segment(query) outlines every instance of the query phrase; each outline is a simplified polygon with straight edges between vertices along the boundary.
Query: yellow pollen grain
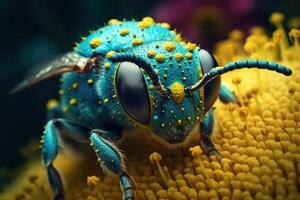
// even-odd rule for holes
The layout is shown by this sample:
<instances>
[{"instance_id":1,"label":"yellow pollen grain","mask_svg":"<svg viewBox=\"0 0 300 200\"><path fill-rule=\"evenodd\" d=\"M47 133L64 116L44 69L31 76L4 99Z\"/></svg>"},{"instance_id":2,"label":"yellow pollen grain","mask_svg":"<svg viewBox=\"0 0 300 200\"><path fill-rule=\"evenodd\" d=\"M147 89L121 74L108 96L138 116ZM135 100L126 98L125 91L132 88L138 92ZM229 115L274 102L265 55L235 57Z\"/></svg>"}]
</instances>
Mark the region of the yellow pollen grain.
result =
<instances>
[{"instance_id":1,"label":"yellow pollen grain","mask_svg":"<svg viewBox=\"0 0 300 200\"><path fill-rule=\"evenodd\" d=\"M171 27L169 23L161 23L160 25L165 28L170 29Z\"/></svg>"},{"instance_id":2,"label":"yellow pollen grain","mask_svg":"<svg viewBox=\"0 0 300 200\"><path fill-rule=\"evenodd\" d=\"M172 95L172 99L177 103L181 103L183 100L185 96L184 88L182 84L178 82L175 82L175 84L174 82L170 88Z\"/></svg>"},{"instance_id":3,"label":"yellow pollen grain","mask_svg":"<svg viewBox=\"0 0 300 200\"><path fill-rule=\"evenodd\" d=\"M77 103L77 99L75 98L73 98L68 102L72 105L76 105Z\"/></svg>"},{"instance_id":4,"label":"yellow pollen grain","mask_svg":"<svg viewBox=\"0 0 300 200\"><path fill-rule=\"evenodd\" d=\"M188 52L185 54L185 57L188 59L192 59L192 53Z\"/></svg>"},{"instance_id":5,"label":"yellow pollen grain","mask_svg":"<svg viewBox=\"0 0 300 200\"><path fill-rule=\"evenodd\" d=\"M154 90L155 88L155 86L151 84L149 87L150 90Z\"/></svg>"},{"instance_id":6,"label":"yellow pollen grain","mask_svg":"<svg viewBox=\"0 0 300 200\"><path fill-rule=\"evenodd\" d=\"M139 28L143 29L146 28L147 28L151 25L145 22L142 21L137 24Z\"/></svg>"},{"instance_id":7,"label":"yellow pollen grain","mask_svg":"<svg viewBox=\"0 0 300 200\"><path fill-rule=\"evenodd\" d=\"M118 24L120 24L122 22L116 19L110 19L108 22L109 25Z\"/></svg>"},{"instance_id":8,"label":"yellow pollen grain","mask_svg":"<svg viewBox=\"0 0 300 200\"><path fill-rule=\"evenodd\" d=\"M52 99L48 100L48 101L46 105L46 109L49 110L53 109L55 107L59 104L59 101L56 99Z\"/></svg>"},{"instance_id":9,"label":"yellow pollen grain","mask_svg":"<svg viewBox=\"0 0 300 200\"><path fill-rule=\"evenodd\" d=\"M165 58L163 54L157 54L155 57L156 61L160 63L164 62Z\"/></svg>"},{"instance_id":10,"label":"yellow pollen grain","mask_svg":"<svg viewBox=\"0 0 300 200\"><path fill-rule=\"evenodd\" d=\"M150 59L151 58L155 57L156 53L155 51L151 50L150 49L147 53L147 55Z\"/></svg>"},{"instance_id":11,"label":"yellow pollen grain","mask_svg":"<svg viewBox=\"0 0 300 200\"><path fill-rule=\"evenodd\" d=\"M188 42L185 46L188 51L193 51L196 47L197 45L194 43L192 43Z\"/></svg>"},{"instance_id":12,"label":"yellow pollen grain","mask_svg":"<svg viewBox=\"0 0 300 200\"><path fill-rule=\"evenodd\" d=\"M141 20L148 23L153 24L155 23L154 19L148 16L146 17L145 17Z\"/></svg>"},{"instance_id":13,"label":"yellow pollen grain","mask_svg":"<svg viewBox=\"0 0 300 200\"><path fill-rule=\"evenodd\" d=\"M182 120L178 119L180 120L177 120L178 125L179 124L182 124Z\"/></svg>"},{"instance_id":14,"label":"yellow pollen grain","mask_svg":"<svg viewBox=\"0 0 300 200\"><path fill-rule=\"evenodd\" d=\"M175 47L174 43L170 42L165 42L163 45L164 49L170 52L175 50L176 46Z\"/></svg>"},{"instance_id":15,"label":"yellow pollen grain","mask_svg":"<svg viewBox=\"0 0 300 200\"><path fill-rule=\"evenodd\" d=\"M150 17L146 17L141 20L143 21L141 21L137 24L139 28L143 29L146 28L150 27L151 26L155 23L153 19Z\"/></svg>"},{"instance_id":16,"label":"yellow pollen grain","mask_svg":"<svg viewBox=\"0 0 300 200\"><path fill-rule=\"evenodd\" d=\"M137 38L131 43L135 46L142 44L143 42L141 39Z\"/></svg>"},{"instance_id":17,"label":"yellow pollen grain","mask_svg":"<svg viewBox=\"0 0 300 200\"><path fill-rule=\"evenodd\" d=\"M120 30L119 33L121 36L124 36L128 34L129 32L129 30L127 29L122 29L124 30Z\"/></svg>"},{"instance_id":18,"label":"yellow pollen grain","mask_svg":"<svg viewBox=\"0 0 300 200\"><path fill-rule=\"evenodd\" d=\"M175 55L175 59L178 61L182 61L183 57L184 56L180 53L176 53Z\"/></svg>"},{"instance_id":19,"label":"yellow pollen grain","mask_svg":"<svg viewBox=\"0 0 300 200\"><path fill-rule=\"evenodd\" d=\"M182 40L182 36L179 34L177 34L174 39L174 41L179 42L183 41Z\"/></svg>"},{"instance_id":20,"label":"yellow pollen grain","mask_svg":"<svg viewBox=\"0 0 300 200\"><path fill-rule=\"evenodd\" d=\"M110 69L111 64L109 63L105 63L104 65L105 69Z\"/></svg>"},{"instance_id":21,"label":"yellow pollen grain","mask_svg":"<svg viewBox=\"0 0 300 200\"><path fill-rule=\"evenodd\" d=\"M72 86L73 89L77 89L78 87L78 83L73 83Z\"/></svg>"},{"instance_id":22,"label":"yellow pollen grain","mask_svg":"<svg viewBox=\"0 0 300 200\"><path fill-rule=\"evenodd\" d=\"M91 85L95 82L91 79L88 79L87 82L90 86Z\"/></svg>"},{"instance_id":23,"label":"yellow pollen grain","mask_svg":"<svg viewBox=\"0 0 300 200\"><path fill-rule=\"evenodd\" d=\"M91 48L97 48L101 43L101 39L99 38L93 38L92 40L91 38L89 45L90 43Z\"/></svg>"},{"instance_id":24,"label":"yellow pollen grain","mask_svg":"<svg viewBox=\"0 0 300 200\"><path fill-rule=\"evenodd\" d=\"M116 52L114 51L109 51L106 55L106 56L108 59L112 58L115 53L116 55Z\"/></svg>"}]
</instances>

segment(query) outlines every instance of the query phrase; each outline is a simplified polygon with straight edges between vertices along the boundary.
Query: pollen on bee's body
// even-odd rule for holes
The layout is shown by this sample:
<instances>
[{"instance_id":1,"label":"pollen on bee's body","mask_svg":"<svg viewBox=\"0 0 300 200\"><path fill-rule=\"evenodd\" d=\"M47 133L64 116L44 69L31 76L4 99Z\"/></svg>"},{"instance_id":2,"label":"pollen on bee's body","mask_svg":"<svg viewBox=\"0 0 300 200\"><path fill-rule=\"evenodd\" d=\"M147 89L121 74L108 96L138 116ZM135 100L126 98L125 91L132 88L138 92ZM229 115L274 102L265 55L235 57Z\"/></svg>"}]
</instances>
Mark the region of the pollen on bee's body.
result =
<instances>
[{"instance_id":1,"label":"pollen on bee's body","mask_svg":"<svg viewBox=\"0 0 300 200\"><path fill-rule=\"evenodd\" d=\"M92 85L94 83L93 79L88 79L87 81L88 85Z\"/></svg>"},{"instance_id":2,"label":"pollen on bee's body","mask_svg":"<svg viewBox=\"0 0 300 200\"><path fill-rule=\"evenodd\" d=\"M152 83L149 87L150 90L154 90L155 88L155 87Z\"/></svg>"},{"instance_id":3,"label":"pollen on bee's body","mask_svg":"<svg viewBox=\"0 0 300 200\"><path fill-rule=\"evenodd\" d=\"M192 43L188 42L185 46L188 51L193 51L196 47L197 45L194 43Z\"/></svg>"},{"instance_id":4,"label":"pollen on bee's body","mask_svg":"<svg viewBox=\"0 0 300 200\"><path fill-rule=\"evenodd\" d=\"M183 57L184 56L180 53L176 53L175 55L175 59L180 62L181 60L182 62Z\"/></svg>"},{"instance_id":5,"label":"pollen on bee's body","mask_svg":"<svg viewBox=\"0 0 300 200\"><path fill-rule=\"evenodd\" d=\"M128 34L129 32L129 30L127 29L123 29L119 31L119 34L122 36L124 36Z\"/></svg>"},{"instance_id":6,"label":"pollen on bee's body","mask_svg":"<svg viewBox=\"0 0 300 200\"><path fill-rule=\"evenodd\" d=\"M114 54L115 56L116 52L114 51L110 51L106 54L106 58L110 59L111 58L113 57Z\"/></svg>"},{"instance_id":7,"label":"pollen on bee's body","mask_svg":"<svg viewBox=\"0 0 300 200\"><path fill-rule=\"evenodd\" d=\"M78 87L78 83L73 83L72 86L73 89L77 89Z\"/></svg>"},{"instance_id":8,"label":"pollen on bee's body","mask_svg":"<svg viewBox=\"0 0 300 200\"><path fill-rule=\"evenodd\" d=\"M117 19L110 19L108 22L109 25L117 24L121 24L122 22Z\"/></svg>"},{"instance_id":9,"label":"pollen on bee's body","mask_svg":"<svg viewBox=\"0 0 300 200\"><path fill-rule=\"evenodd\" d=\"M188 52L185 54L185 57L190 60L191 58L192 60L192 53Z\"/></svg>"},{"instance_id":10,"label":"pollen on bee's body","mask_svg":"<svg viewBox=\"0 0 300 200\"><path fill-rule=\"evenodd\" d=\"M111 64L109 63L105 63L104 65L105 69L110 69Z\"/></svg>"},{"instance_id":11,"label":"pollen on bee's body","mask_svg":"<svg viewBox=\"0 0 300 200\"><path fill-rule=\"evenodd\" d=\"M149 17L146 17L142 19L142 21L137 24L139 28L143 29L146 28L147 28L155 24L155 20L154 22L153 18Z\"/></svg>"},{"instance_id":12,"label":"pollen on bee's body","mask_svg":"<svg viewBox=\"0 0 300 200\"><path fill-rule=\"evenodd\" d=\"M77 99L75 98L73 98L68 102L72 105L76 105L77 103Z\"/></svg>"},{"instance_id":13,"label":"pollen on bee's body","mask_svg":"<svg viewBox=\"0 0 300 200\"><path fill-rule=\"evenodd\" d=\"M174 39L175 42L181 42L182 40L182 36L179 34L177 34ZM176 32L173 33L176 34Z\"/></svg>"},{"instance_id":14,"label":"pollen on bee's body","mask_svg":"<svg viewBox=\"0 0 300 200\"><path fill-rule=\"evenodd\" d=\"M48 100L48 101L46 105L47 110L50 110L57 106L59 103L60 102L56 99L52 99Z\"/></svg>"},{"instance_id":15,"label":"pollen on bee's body","mask_svg":"<svg viewBox=\"0 0 300 200\"><path fill-rule=\"evenodd\" d=\"M167 41L169 42L165 42L163 45L163 46L165 50L170 52L175 50L176 48L175 44L171 42Z\"/></svg>"},{"instance_id":16,"label":"pollen on bee's body","mask_svg":"<svg viewBox=\"0 0 300 200\"><path fill-rule=\"evenodd\" d=\"M135 46L142 44L143 42L141 39L137 38L134 40L133 40L132 44Z\"/></svg>"},{"instance_id":17,"label":"pollen on bee's body","mask_svg":"<svg viewBox=\"0 0 300 200\"><path fill-rule=\"evenodd\" d=\"M170 29L171 27L169 23L163 22L165 23L161 23L160 25L165 28Z\"/></svg>"},{"instance_id":18,"label":"pollen on bee's body","mask_svg":"<svg viewBox=\"0 0 300 200\"><path fill-rule=\"evenodd\" d=\"M172 84L170 88L172 95L172 99L177 103L181 103L183 100L185 95L184 88L182 84L178 82L176 82Z\"/></svg>"},{"instance_id":19,"label":"pollen on bee's body","mask_svg":"<svg viewBox=\"0 0 300 200\"><path fill-rule=\"evenodd\" d=\"M156 53L155 51L151 50L150 49L147 53L147 55L150 59L151 58L155 57Z\"/></svg>"},{"instance_id":20,"label":"pollen on bee's body","mask_svg":"<svg viewBox=\"0 0 300 200\"><path fill-rule=\"evenodd\" d=\"M90 43L89 43L92 49L93 48L97 48L101 43L101 39L99 38L95 38L91 39Z\"/></svg>"},{"instance_id":21,"label":"pollen on bee's body","mask_svg":"<svg viewBox=\"0 0 300 200\"><path fill-rule=\"evenodd\" d=\"M163 54L157 54L155 57L156 61L160 63L164 62L165 58Z\"/></svg>"}]
</instances>

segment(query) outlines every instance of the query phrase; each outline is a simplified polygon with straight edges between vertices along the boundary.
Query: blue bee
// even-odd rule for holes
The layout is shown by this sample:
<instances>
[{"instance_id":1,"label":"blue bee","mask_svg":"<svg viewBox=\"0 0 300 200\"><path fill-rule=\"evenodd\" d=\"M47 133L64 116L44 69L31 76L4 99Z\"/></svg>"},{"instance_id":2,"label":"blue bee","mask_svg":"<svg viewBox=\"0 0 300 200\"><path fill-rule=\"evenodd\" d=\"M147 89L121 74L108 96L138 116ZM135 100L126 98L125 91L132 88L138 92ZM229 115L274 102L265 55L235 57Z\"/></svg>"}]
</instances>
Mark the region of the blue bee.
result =
<instances>
[{"instance_id":1,"label":"blue bee","mask_svg":"<svg viewBox=\"0 0 300 200\"><path fill-rule=\"evenodd\" d=\"M49 182L55 194L55 200L64 200L63 185L62 180L53 163L61 146L62 142L66 139L82 143L90 143L104 171L120 177L120 186L123 193L123 200L135 199L135 183L126 168L123 155L115 144L122 136L122 130L138 127L150 129L154 135L171 145L184 142L191 130L198 124L199 128L200 144L203 150L208 156L220 154L211 139L214 121L212 107L218 97L223 102L237 102L236 97L221 82L220 76L227 72L242 68L256 68L272 70L287 76L292 74L291 70L281 65L267 61L255 60L244 60L227 64L223 67L219 67L214 57L207 51L192 43L185 42L175 31L170 31L168 23L155 23L153 19L148 16L139 21L119 21L115 19L109 21L108 25L90 34L79 43L72 52L66 54L48 65L16 87L13 91L16 92L40 81L56 75L62 75L61 96L59 103L53 104L48 111L49 118L42 139L42 160L47 169Z\"/></svg>"}]
</instances>

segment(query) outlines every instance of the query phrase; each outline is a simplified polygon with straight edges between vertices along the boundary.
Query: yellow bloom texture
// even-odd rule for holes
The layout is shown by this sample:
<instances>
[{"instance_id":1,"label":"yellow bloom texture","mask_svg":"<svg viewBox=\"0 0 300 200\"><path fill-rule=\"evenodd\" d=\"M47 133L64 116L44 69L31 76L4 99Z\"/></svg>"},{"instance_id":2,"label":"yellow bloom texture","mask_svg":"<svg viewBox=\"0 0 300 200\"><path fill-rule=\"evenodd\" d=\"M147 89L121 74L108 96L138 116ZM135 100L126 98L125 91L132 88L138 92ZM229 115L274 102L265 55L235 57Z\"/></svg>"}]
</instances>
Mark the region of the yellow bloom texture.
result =
<instances>
[{"instance_id":1,"label":"yellow bloom texture","mask_svg":"<svg viewBox=\"0 0 300 200\"><path fill-rule=\"evenodd\" d=\"M221 154L220 158L206 156L198 145L198 139L192 138L183 146L171 150L157 142L146 132L143 137L136 137L141 133L129 135L126 139L131 142L125 142L119 147L126 152L128 170L135 179L137 186L137 200L145 200L172 199L170 200L241 199L300 199L300 61L299 30L292 30L289 34L284 32L280 24L283 20L277 20L278 12L275 17L271 17L270 21L276 24L277 30L269 37L261 27L254 27L251 31L251 35L245 38L243 33L237 29L231 32L228 39L217 44L214 53L220 66L232 61L244 59L264 59L280 63L293 69L293 76L287 77L267 70L247 69L238 70L224 75L222 79L235 93L240 100L240 104L223 104L217 101L214 112L216 117L213 138ZM66 199L98 199L121 200L122 196L119 187L118 177L110 177L103 174L92 152L87 152L84 156L78 153L72 157L66 154L61 155L54 163L64 176ZM50 199L54 196L50 191L44 169L38 160L25 168L24 173L14 185L5 192L4 196L15 195L15 199ZM39 176L32 184L26 177L33 173ZM29 193L28 187L33 189Z\"/></svg>"}]
</instances>

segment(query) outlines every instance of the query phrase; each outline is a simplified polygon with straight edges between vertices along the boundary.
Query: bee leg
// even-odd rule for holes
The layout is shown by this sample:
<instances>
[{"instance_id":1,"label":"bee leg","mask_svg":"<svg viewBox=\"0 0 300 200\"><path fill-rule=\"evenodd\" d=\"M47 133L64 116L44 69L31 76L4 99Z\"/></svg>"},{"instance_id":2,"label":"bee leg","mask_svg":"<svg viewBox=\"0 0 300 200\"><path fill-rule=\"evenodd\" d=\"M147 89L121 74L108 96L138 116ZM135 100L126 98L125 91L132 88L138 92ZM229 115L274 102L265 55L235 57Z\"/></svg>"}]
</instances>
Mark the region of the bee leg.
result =
<instances>
[{"instance_id":1,"label":"bee leg","mask_svg":"<svg viewBox=\"0 0 300 200\"><path fill-rule=\"evenodd\" d=\"M58 153L59 147L62 141L73 141L80 142L88 144L88 137L89 129L76 124L64 119L53 119L47 122L44 133L42 137L42 158L43 162L47 169L48 179L51 187L55 194L54 200L64 200L63 184L60 176L58 172L54 166L53 163Z\"/></svg>"},{"instance_id":2,"label":"bee leg","mask_svg":"<svg viewBox=\"0 0 300 200\"><path fill-rule=\"evenodd\" d=\"M136 189L134 180L127 172L124 160L124 156L117 147L108 139L104 139L103 133L105 132L105 131L97 129L96 130L92 130L90 138L91 144L98 158L98 160L104 172L108 172L107 173L112 175L116 175L120 177L120 185L123 195L123 200L132 200L136 199L135 196L135 191Z\"/></svg>"},{"instance_id":3,"label":"bee leg","mask_svg":"<svg viewBox=\"0 0 300 200\"><path fill-rule=\"evenodd\" d=\"M237 98L231 91L227 86L222 83L221 84L219 92L219 99L222 100L220 101L224 103L228 103L232 102L235 103L239 103L238 99Z\"/></svg>"},{"instance_id":4,"label":"bee leg","mask_svg":"<svg viewBox=\"0 0 300 200\"><path fill-rule=\"evenodd\" d=\"M200 124L199 128L200 134L200 145L206 155L211 156L220 156L220 154L218 150L216 148L214 144L211 139L211 137L213 130L214 122L214 118L212 109L210 109L206 114L204 118Z\"/></svg>"}]
</instances>

